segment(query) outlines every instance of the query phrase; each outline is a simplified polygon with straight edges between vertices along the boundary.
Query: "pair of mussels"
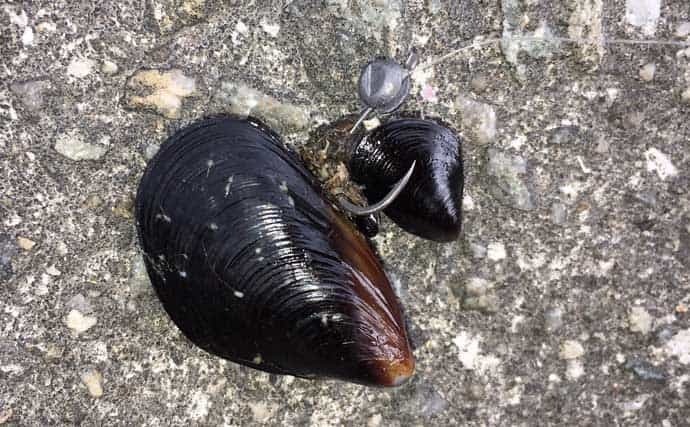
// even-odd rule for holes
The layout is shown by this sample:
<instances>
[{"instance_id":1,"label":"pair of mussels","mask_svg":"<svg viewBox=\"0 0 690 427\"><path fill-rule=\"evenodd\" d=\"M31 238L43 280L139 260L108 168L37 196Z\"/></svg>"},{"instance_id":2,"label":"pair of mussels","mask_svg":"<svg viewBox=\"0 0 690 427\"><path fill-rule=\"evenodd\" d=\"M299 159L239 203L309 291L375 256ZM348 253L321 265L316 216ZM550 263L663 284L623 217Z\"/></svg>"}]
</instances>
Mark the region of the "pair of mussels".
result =
<instances>
[{"instance_id":1,"label":"pair of mussels","mask_svg":"<svg viewBox=\"0 0 690 427\"><path fill-rule=\"evenodd\" d=\"M334 378L367 385L396 386L412 376L415 364L402 310L379 258L365 235L335 207L296 153L289 149L278 135L257 120L213 116L181 129L167 140L145 170L137 195L136 214L139 238L149 276L167 313L188 339L209 353L266 372L310 378ZM405 175L414 160L417 164L409 182L385 213L407 231L432 240L443 241L455 240L460 230L463 177L460 140L450 129L435 121L406 118L393 120L350 142L349 173L371 202L379 200Z\"/></svg>"}]
</instances>

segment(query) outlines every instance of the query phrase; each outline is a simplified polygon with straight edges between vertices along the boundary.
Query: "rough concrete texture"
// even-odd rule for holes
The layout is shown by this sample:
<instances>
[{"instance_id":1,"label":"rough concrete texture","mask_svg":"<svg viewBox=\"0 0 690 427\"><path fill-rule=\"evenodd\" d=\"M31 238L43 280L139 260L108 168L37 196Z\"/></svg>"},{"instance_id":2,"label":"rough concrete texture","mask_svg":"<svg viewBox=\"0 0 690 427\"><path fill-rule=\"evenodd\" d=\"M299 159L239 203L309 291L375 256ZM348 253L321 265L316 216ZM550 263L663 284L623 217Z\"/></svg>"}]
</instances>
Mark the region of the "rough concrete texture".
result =
<instances>
[{"instance_id":1,"label":"rough concrete texture","mask_svg":"<svg viewBox=\"0 0 690 427\"><path fill-rule=\"evenodd\" d=\"M593 43L519 42L509 38L520 35L688 40L690 16L687 0L600 0L524 1L384 0L274 1L166 0L79 2L57 0L7 3L0 6L0 420L0 424L169 425L208 424L343 425L690 425L690 49ZM507 37L500 45L480 47L415 75L415 89L406 108L442 118L463 134L466 172L464 231L459 242L440 245L409 236L386 220L376 242L407 310L418 365L416 377L398 389L371 389L339 382L317 382L264 374L209 356L186 341L166 316L149 286L137 251L131 201L148 158L169 132L202 116L225 111L249 111L268 120L295 146L307 146L316 127L358 110L354 87L360 65L377 54L403 56L415 44L424 62L476 37Z\"/></svg>"}]
</instances>

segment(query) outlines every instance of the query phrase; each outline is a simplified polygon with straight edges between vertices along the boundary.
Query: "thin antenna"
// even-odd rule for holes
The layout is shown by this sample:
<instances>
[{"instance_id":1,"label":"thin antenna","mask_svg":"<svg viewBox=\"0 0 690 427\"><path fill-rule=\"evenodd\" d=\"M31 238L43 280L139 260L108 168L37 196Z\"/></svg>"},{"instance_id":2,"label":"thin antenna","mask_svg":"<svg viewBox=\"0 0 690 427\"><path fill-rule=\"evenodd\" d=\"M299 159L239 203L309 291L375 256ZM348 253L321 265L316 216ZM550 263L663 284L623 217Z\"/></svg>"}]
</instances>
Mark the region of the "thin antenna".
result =
<instances>
[{"instance_id":1,"label":"thin antenna","mask_svg":"<svg viewBox=\"0 0 690 427\"><path fill-rule=\"evenodd\" d=\"M592 39L564 37L550 37L518 36L507 38L495 38L479 41L475 41L471 44L451 51L427 63L418 65L416 69L421 70L430 68L453 57L471 49L486 46L506 40L547 42L552 41L557 41L570 43L593 44L601 43L606 44L643 45L690 47L690 42L663 40L643 40L621 39Z\"/></svg>"}]
</instances>

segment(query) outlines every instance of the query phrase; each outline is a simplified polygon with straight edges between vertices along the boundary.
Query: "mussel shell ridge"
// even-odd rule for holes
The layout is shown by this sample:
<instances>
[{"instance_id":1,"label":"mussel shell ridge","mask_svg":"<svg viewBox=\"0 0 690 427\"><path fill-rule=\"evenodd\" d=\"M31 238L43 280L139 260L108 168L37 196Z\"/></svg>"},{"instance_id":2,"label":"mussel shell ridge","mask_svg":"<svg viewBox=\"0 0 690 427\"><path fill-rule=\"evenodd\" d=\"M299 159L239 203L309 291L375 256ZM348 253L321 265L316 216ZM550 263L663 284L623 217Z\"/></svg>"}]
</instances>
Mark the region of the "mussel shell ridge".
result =
<instances>
[{"instance_id":1,"label":"mussel shell ridge","mask_svg":"<svg viewBox=\"0 0 690 427\"><path fill-rule=\"evenodd\" d=\"M383 211L404 230L421 237L437 241L453 241L460 234L462 214L463 170L460 138L449 128L435 121L409 118L390 120L354 142L348 165L351 179L363 186L364 194L371 203L381 200L406 173L413 161L416 161L416 167L410 180L396 200Z\"/></svg>"},{"instance_id":2,"label":"mussel shell ridge","mask_svg":"<svg viewBox=\"0 0 690 427\"><path fill-rule=\"evenodd\" d=\"M257 120L216 117L195 123L171 136L148 166L141 181L136 202L138 232L149 276L167 313L184 334L198 346L215 355L268 372L300 376L336 378L369 385L396 386L413 374L414 363L400 306L383 269L368 241L322 197L321 188L297 156L271 131Z\"/></svg>"}]
</instances>

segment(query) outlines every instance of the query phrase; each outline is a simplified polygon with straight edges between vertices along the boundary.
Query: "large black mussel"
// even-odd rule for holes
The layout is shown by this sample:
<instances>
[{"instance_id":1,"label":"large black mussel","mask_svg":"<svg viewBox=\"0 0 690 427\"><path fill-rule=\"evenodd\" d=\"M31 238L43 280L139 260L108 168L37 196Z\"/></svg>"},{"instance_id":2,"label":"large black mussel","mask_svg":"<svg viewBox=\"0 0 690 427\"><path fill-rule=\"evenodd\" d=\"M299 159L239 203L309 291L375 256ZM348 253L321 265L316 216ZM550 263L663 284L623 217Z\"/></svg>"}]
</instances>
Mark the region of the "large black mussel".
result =
<instances>
[{"instance_id":1,"label":"large black mussel","mask_svg":"<svg viewBox=\"0 0 690 427\"><path fill-rule=\"evenodd\" d=\"M313 378L328 377L370 385L395 386L413 374L414 364L401 309L380 262L367 240L330 206L312 175L274 133L256 120L218 117L202 120L172 135L148 166L141 181L136 202L138 232L149 276L163 305L173 321L191 341L208 352L263 371Z\"/></svg>"},{"instance_id":2,"label":"large black mussel","mask_svg":"<svg viewBox=\"0 0 690 427\"><path fill-rule=\"evenodd\" d=\"M412 164L416 162L413 174L404 189L384 211L392 220L405 230L421 237L437 241L452 241L458 237L461 228L462 210L463 174L461 140L451 129L436 121L413 118L402 118L387 122L366 134L357 136L350 142L348 168L352 179L362 186L366 198L373 203L383 199L394 185L402 179Z\"/></svg>"}]
</instances>

